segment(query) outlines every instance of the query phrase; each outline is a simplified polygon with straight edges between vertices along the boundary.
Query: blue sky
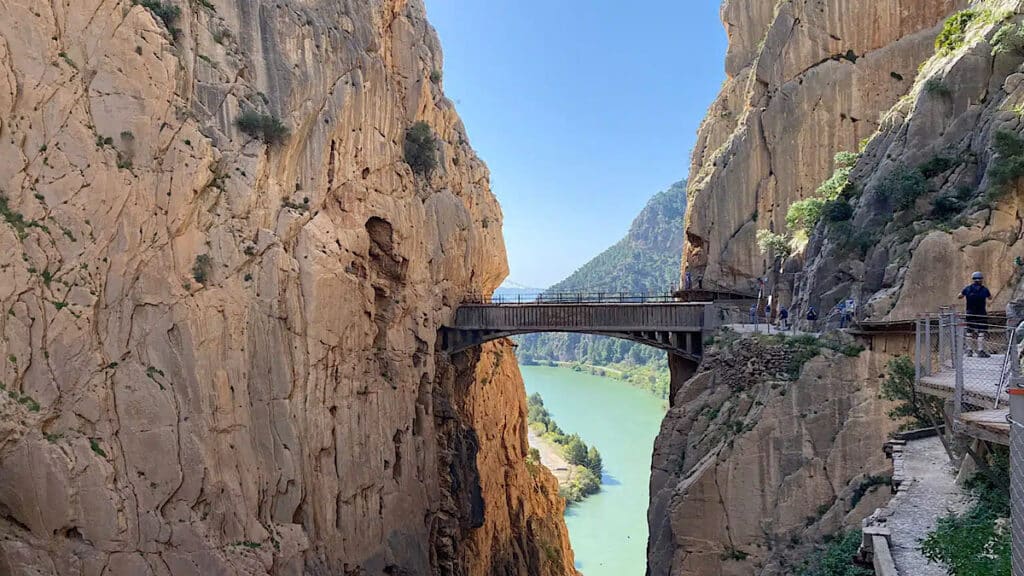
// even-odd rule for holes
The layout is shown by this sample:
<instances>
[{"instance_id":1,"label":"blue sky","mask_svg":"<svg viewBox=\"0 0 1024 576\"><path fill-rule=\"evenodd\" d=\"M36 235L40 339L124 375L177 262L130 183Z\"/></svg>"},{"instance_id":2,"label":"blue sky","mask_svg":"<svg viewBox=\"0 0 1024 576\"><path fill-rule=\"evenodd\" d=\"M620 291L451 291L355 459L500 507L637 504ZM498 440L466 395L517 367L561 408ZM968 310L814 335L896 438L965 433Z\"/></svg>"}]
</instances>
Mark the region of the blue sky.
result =
<instances>
[{"instance_id":1,"label":"blue sky","mask_svg":"<svg viewBox=\"0 0 1024 576\"><path fill-rule=\"evenodd\" d=\"M724 80L725 37L716 0L652 0L628 2L601 0L426 0L428 17L438 31L445 54L444 87L464 120L472 145L491 168L492 187L501 202L505 218L504 231L511 269L509 279L529 286L544 287L557 282L619 239L650 196L686 176L697 127Z\"/></svg>"}]
</instances>

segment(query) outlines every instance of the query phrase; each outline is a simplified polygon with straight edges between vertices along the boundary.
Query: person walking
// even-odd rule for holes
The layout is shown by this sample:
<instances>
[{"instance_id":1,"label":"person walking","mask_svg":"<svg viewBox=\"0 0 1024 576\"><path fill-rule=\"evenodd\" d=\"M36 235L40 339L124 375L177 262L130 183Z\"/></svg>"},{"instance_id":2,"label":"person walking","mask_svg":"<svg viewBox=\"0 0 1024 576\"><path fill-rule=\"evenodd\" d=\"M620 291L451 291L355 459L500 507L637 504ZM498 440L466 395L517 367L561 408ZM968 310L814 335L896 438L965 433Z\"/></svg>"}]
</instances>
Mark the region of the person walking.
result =
<instances>
[{"instance_id":1,"label":"person walking","mask_svg":"<svg viewBox=\"0 0 1024 576\"><path fill-rule=\"evenodd\" d=\"M810 306L806 315L806 320L810 322L814 322L818 320L818 315L817 311L815 307Z\"/></svg>"},{"instance_id":2,"label":"person walking","mask_svg":"<svg viewBox=\"0 0 1024 576\"><path fill-rule=\"evenodd\" d=\"M788 331L788 324L789 312L787 308L781 306L779 313L779 324L780 328L784 331Z\"/></svg>"},{"instance_id":3,"label":"person walking","mask_svg":"<svg viewBox=\"0 0 1024 576\"><path fill-rule=\"evenodd\" d=\"M757 324L757 304L752 304L749 310L749 324L753 325Z\"/></svg>"},{"instance_id":4,"label":"person walking","mask_svg":"<svg viewBox=\"0 0 1024 576\"><path fill-rule=\"evenodd\" d=\"M987 330L987 301L992 297L990 291L984 284L984 276L982 272L978 271L972 274L972 282L962 290L957 299L966 299L966 319L968 340L966 344L966 356L973 356L975 352L970 349L970 339L973 334L975 342L975 349L979 358L986 358L990 357L985 348L985 342Z\"/></svg>"},{"instance_id":5,"label":"person walking","mask_svg":"<svg viewBox=\"0 0 1024 576\"><path fill-rule=\"evenodd\" d=\"M693 284L693 280L691 271L687 270L685 273L685 281L684 285L686 291L692 290Z\"/></svg>"}]
</instances>

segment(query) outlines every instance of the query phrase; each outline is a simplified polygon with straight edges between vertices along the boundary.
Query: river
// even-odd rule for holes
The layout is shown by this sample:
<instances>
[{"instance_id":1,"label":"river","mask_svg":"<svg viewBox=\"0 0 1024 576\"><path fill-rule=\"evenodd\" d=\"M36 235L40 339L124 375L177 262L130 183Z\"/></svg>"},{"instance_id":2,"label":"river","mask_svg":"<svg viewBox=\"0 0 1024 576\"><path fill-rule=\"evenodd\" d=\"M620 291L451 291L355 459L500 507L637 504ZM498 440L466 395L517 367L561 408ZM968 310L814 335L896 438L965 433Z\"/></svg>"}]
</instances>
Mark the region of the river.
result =
<instances>
[{"instance_id":1,"label":"river","mask_svg":"<svg viewBox=\"0 0 1024 576\"><path fill-rule=\"evenodd\" d=\"M646 571L647 517L651 456L651 450L665 412L663 401L646 392L619 381L562 368L521 366L527 394L539 392L553 418L566 433L578 433L588 445L596 446L601 453L604 467L602 491L571 507L565 516L578 568L587 576L642 576Z\"/></svg>"}]
</instances>

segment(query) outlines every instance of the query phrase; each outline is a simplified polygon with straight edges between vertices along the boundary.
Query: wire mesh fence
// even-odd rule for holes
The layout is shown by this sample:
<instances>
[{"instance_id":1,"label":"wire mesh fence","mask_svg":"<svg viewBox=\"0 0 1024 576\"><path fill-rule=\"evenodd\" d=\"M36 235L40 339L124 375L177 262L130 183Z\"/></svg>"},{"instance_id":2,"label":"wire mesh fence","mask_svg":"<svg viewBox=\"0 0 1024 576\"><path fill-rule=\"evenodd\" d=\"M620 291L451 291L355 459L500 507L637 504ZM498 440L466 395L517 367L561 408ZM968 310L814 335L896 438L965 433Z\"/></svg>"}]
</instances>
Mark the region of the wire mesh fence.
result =
<instances>
[{"instance_id":1,"label":"wire mesh fence","mask_svg":"<svg viewBox=\"0 0 1024 576\"><path fill-rule=\"evenodd\" d=\"M1011 400L1011 415L1008 419L1010 426L1010 479L1011 515L1011 548L1012 570L1013 576L1024 576L1024 413L1024 406L1019 405L1024 401L1024 396L1015 395Z\"/></svg>"}]
</instances>

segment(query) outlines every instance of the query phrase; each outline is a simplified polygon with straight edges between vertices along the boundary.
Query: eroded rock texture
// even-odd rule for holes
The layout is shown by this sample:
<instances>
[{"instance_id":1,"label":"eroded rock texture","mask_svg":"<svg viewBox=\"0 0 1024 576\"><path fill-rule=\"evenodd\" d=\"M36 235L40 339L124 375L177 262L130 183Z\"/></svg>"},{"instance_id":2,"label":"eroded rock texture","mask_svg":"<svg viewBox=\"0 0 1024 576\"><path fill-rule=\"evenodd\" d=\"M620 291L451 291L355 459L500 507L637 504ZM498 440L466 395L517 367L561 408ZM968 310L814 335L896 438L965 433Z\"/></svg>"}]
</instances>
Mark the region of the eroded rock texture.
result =
<instances>
[{"instance_id":1,"label":"eroded rock texture","mask_svg":"<svg viewBox=\"0 0 1024 576\"><path fill-rule=\"evenodd\" d=\"M787 206L810 195L833 171L833 156L840 151L857 151L859 141L876 132L881 115L910 90L919 64L932 54L937 25L956 9L967 5L966 0L896 0L884 2L848 2L836 0L726 0L721 9L729 39L726 67L728 79L701 128L691 163L684 266L708 286L725 286L749 292L756 291L756 278L764 275L770 266L755 244L757 229L784 231Z\"/></svg>"},{"instance_id":2,"label":"eroded rock texture","mask_svg":"<svg viewBox=\"0 0 1024 576\"><path fill-rule=\"evenodd\" d=\"M882 355L865 353L854 359L828 351L807 363L798 379L791 381L794 353L784 347L746 338L711 349L699 373L679 387L655 444L651 487L649 569L650 576L729 576L793 574L815 541L844 528L859 527L859 520L888 498L887 492L868 493L865 480L890 468L881 447L898 425L886 416L890 406L879 398L879 374L883 372Z\"/></svg>"},{"instance_id":3,"label":"eroded rock texture","mask_svg":"<svg viewBox=\"0 0 1024 576\"><path fill-rule=\"evenodd\" d=\"M797 280L798 302L817 305L823 311L849 296L863 304L859 314L870 319L903 319L958 303L956 297L975 271L982 271L993 294L990 310L1001 310L1010 301L1024 296L1020 258L1024 258L1024 209L1019 178L1001 184L994 176L1000 165L1015 162L1013 156L1000 156L995 147L996 133L1019 139L1024 126L1020 112L1024 97L1024 52L1014 49L993 52L994 37L1003 29L1015 30L1021 19L1018 1L992 0L972 5L978 15L967 28L961 47L925 61L913 91L886 114L886 121L866 149L853 172L853 217L849 223L821 223L808 248L804 272ZM841 237L851 235L865 240L853 250ZM909 202L898 203L902 194L911 194Z\"/></svg>"},{"instance_id":4,"label":"eroded rock texture","mask_svg":"<svg viewBox=\"0 0 1024 576\"><path fill-rule=\"evenodd\" d=\"M0 573L25 575L402 574L565 574L573 571L554 478L531 476L525 466L525 398L508 346L499 344L443 363L435 351L438 329L464 292L490 292L506 274L500 210L489 190L487 169L469 147L460 119L440 88L441 53L420 0L338 1L201 0L175 3L181 15L120 0L55 1L11 0L0 6L0 207L3 390L0 412ZM415 121L427 122L437 137L438 168L430 175L415 175L402 155L406 131ZM234 123L245 109L280 118L291 135L272 146L241 132Z\"/></svg>"}]
</instances>

